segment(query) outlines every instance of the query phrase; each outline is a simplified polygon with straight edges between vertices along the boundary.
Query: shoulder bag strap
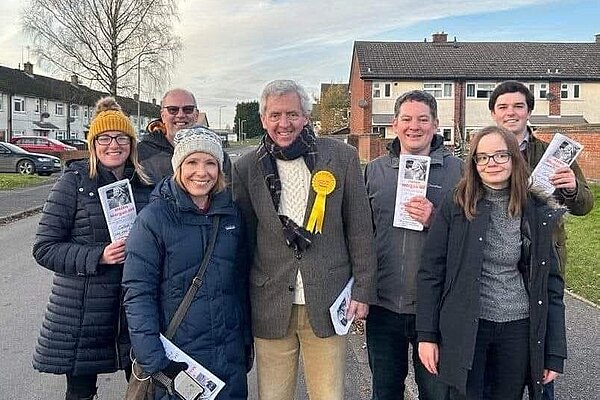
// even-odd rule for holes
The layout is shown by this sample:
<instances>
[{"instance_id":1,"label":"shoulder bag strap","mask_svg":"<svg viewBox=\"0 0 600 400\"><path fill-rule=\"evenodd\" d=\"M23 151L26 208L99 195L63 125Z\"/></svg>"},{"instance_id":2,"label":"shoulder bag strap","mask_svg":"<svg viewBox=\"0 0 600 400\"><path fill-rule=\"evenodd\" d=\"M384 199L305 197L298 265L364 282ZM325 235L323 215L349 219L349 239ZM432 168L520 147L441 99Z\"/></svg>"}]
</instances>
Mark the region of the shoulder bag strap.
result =
<instances>
[{"instance_id":1,"label":"shoulder bag strap","mask_svg":"<svg viewBox=\"0 0 600 400\"><path fill-rule=\"evenodd\" d=\"M191 284L168 326L165 335L166 338L171 339L185 316L190 305L197 292L203 283L203 277L213 252L219 228L220 216L214 216L212 227L211 237L200 267L196 275L193 279Z\"/></svg>"}]
</instances>

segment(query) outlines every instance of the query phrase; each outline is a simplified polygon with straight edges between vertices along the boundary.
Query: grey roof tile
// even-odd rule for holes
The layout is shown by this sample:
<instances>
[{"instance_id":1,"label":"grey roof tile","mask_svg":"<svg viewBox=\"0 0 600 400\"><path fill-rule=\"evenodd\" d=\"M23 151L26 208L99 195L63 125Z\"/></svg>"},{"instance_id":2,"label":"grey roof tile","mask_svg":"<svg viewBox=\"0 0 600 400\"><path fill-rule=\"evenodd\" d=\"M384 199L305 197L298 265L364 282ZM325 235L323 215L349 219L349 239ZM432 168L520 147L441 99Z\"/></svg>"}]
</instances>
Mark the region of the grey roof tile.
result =
<instances>
[{"instance_id":1,"label":"grey roof tile","mask_svg":"<svg viewBox=\"0 0 600 400\"><path fill-rule=\"evenodd\" d=\"M600 43L487 42L446 42L442 43L424 42L390 42L356 41L354 50L360 64L360 74L363 79L480 79L503 80L507 79L534 80L600 80Z\"/></svg>"}]
</instances>

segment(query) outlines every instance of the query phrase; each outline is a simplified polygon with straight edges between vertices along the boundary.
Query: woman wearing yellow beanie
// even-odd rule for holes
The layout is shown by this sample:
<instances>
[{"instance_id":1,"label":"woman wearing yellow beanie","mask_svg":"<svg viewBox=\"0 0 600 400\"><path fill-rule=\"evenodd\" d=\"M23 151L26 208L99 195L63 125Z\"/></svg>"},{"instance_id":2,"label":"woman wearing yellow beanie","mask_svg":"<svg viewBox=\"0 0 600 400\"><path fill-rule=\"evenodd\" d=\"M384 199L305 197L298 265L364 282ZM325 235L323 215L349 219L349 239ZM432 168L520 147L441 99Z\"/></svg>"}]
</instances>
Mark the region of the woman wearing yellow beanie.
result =
<instances>
[{"instance_id":1,"label":"woman wearing yellow beanie","mask_svg":"<svg viewBox=\"0 0 600 400\"><path fill-rule=\"evenodd\" d=\"M125 240L111 241L98 194L98 188L121 179L130 179L138 212L147 203L151 186L137 160L137 142L134 127L113 97L106 97L98 101L88 135L89 159L73 162L55 184L44 207L33 248L33 255L40 265L55 272L50 298L33 359L33 365L38 371L66 375L67 386L66 399L92 399L96 392L97 375L124 369L128 379L130 371L129 339L121 302L121 286L122 269L125 258Z\"/></svg>"}]
</instances>

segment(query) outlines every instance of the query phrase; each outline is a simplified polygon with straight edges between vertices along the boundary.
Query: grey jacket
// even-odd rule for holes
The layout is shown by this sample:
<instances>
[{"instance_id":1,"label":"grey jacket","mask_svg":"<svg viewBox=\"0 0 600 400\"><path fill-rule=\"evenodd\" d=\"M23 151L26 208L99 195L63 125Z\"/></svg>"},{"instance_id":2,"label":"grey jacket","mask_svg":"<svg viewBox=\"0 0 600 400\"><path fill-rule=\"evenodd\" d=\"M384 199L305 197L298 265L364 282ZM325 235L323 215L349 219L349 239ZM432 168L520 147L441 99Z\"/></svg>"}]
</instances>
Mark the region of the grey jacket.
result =
<instances>
[{"instance_id":1,"label":"grey jacket","mask_svg":"<svg viewBox=\"0 0 600 400\"><path fill-rule=\"evenodd\" d=\"M375 304L397 313L416 314L416 277L421 258L421 253L427 234L427 229L417 231L393 227L397 183L400 145L399 140L395 139L389 146L389 154L381 156L368 164L365 171L365 178L372 214L377 254L377 299ZM431 201L436 210L441 203L446 193L454 188L462 173L463 161L453 155L443 146L443 138L435 134L432 140L430 153L431 161L427 193L426 197Z\"/></svg>"},{"instance_id":2,"label":"grey jacket","mask_svg":"<svg viewBox=\"0 0 600 400\"><path fill-rule=\"evenodd\" d=\"M257 337L270 339L283 337L287 332L291 315L297 271L301 271L307 310L311 326L318 337L328 337L335 334L328 309L352 275L355 279L351 298L364 303L369 303L375 300L375 260L372 231L367 198L355 149L337 140L326 138L317 138L318 157L313 174L322 170L330 171L336 179L335 189L326 198L325 216L322 234L314 235L311 247L296 256L293 249L286 245L281 223L264 180L263 171L256 152L247 153L232 166L234 199L241 209L247 225L249 247L253 253L253 262L250 273L250 290L253 334ZM315 192L311 188L304 222L305 226L315 199Z\"/></svg>"}]
</instances>

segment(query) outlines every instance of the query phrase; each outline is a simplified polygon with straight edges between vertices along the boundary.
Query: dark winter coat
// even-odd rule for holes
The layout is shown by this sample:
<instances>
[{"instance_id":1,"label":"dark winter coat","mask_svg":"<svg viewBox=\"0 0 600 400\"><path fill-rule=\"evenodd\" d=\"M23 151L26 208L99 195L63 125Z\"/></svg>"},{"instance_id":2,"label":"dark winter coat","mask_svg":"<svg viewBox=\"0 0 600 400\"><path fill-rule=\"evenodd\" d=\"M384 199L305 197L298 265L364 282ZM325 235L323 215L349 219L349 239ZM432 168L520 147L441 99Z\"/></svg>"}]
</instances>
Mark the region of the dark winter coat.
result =
<instances>
[{"instance_id":1,"label":"dark winter coat","mask_svg":"<svg viewBox=\"0 0 600 400\"><path fill-rule=\"evenodd\" d=\"M173 176L173 171L171 161L174 152L174 148L171 143L167 140L165 134L160 130L155 130L144 136L138 146L138 158L145 171L155 184L161 181L163 178ZM223 172L229 182L231 177L231 161L227 153L224 151L223 168Z\"/></svg>"},{"instance_id":2,"label":"dark winter coat","mask_svg":"<svg viewBox=\"0 0 600 400\"><path fill-rule=\"evenodd\" d=\"M567 194L564 190L556 190L553 196L560 204L566 206L569 212L574 215L581 216L585 215L592 210L594 203L594 198L590 188L581 170L575 160L571 166L577 181L577 188L575 193L571 195ZM564 276L567 261L566 240L566 233L564 225L564 221L560 221L553 233L553 241L560 260L560 269ZM528 163L532 171L537 165L541 159L549 144L536 138L530 130L530 139L528 144L526 153Z\"/></svg>"},{"instance_id":3,"label":"dark winter coat","mask_svg":"<svg viewBox=\"0 0 600 400\"><path fill-rule=\"evenodd\" d=\"M125 305L132 344L136 358L145 372L154 373L164 369L169 362L158 336L159 332L164 332L178 307L198 270L211 234L213 217L220 215L219 231L213 254L209 263L201 286L172 340L180 348L226 383L218 399L247 399L245 345L252 343L249 321L248 282L248 267L243 229L240 213L232 201L229 190L211 196L210 207L206 214L199 211L190 198L171 178L161 182L152 194L157 197L140 214L128 238L123 284L125 291ZM159 390L156 399L169 399L163 391Z\"/></svg>"},{"instance_id":4,"label":"dark winter coat","mask_svg":"<svg viewBox=\"0 0 600 400\"><path fill-rule=\"evenodd\" d=\"M371 208L377 252L377 305L399 314L416 314L416 277L421 258L422 248L426 239L428 228L418 231L394 227L393 224L399 165L400 141L396 138L390 145L390 153L382 156L369 163L364 171L367 191ZM443 145L443 136L433 135L430 151L431 162L426 196L436 210L443 201L445 193L452 191L462 174L463 161L453 156Z\"/></svg>"},{"instance_id":5,"label":"dark winter coat","mask_svg":"<svg viewBox=\"0 0 600 400\"><path fill-rule=\"evenodd\" d=\"M473 221L468 221L449 193L431 226L424 250L417 283L417 317L416 326L419 341L439 343L440 354L438 371L440 379L464 392L468 373L472 366L475 344L478 328L481 270L485 237L490 219L490 203L481 199L477 205L477 213ZM530 336L529 340L531 381L534 386L535 399L541 398L543 368L547 368L562 373L566 350L565 323L563 296L564 282L559 271L559 261L551 240L552 231L565 210L552 208L538 198L530 195L522 217L521 228L523 247L519 266L529 297Z\"/></svg>"},{"instance_id":6,"label":"dark winter coat","mask_svg":"<svg viewBox=\"0 0 600 400\"><path fill-rule=\"evenodd\" d=\"M99 264L104 249L110 242L109 233L98 196L98 188L117 180L112 173L99 165L96 179L89 179L89 161L74 161L53 187L45 204L33 247L33 256L40 265L54 272L54 276L51 293L33 358L33 367L42 372L78 375L114 372L129 365L129 342L124 315L121 311L121 288L122 264L112 265ZM125 175L131 179L136 206L138 211L147 203L150 189L133 176L133 168L127 167Z\"/></svg>"}]
</instances>

